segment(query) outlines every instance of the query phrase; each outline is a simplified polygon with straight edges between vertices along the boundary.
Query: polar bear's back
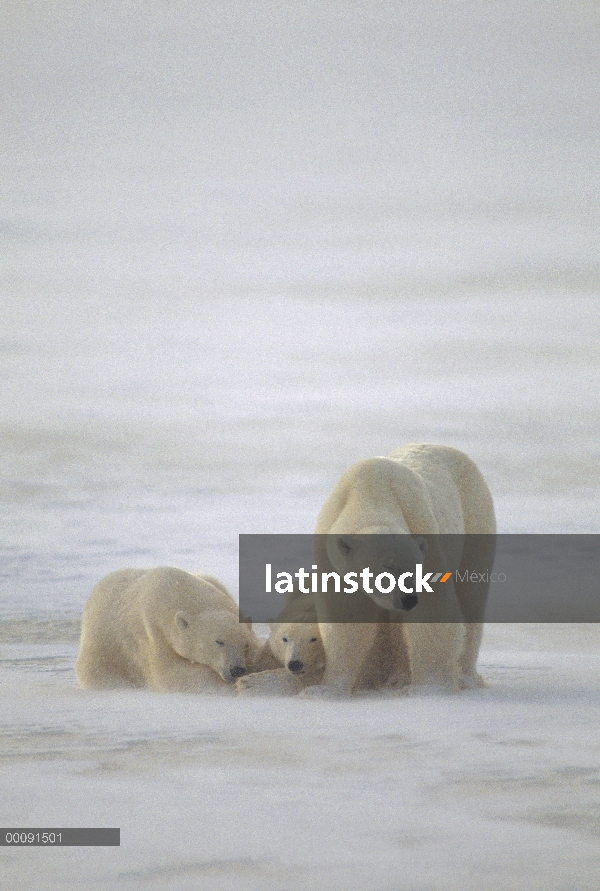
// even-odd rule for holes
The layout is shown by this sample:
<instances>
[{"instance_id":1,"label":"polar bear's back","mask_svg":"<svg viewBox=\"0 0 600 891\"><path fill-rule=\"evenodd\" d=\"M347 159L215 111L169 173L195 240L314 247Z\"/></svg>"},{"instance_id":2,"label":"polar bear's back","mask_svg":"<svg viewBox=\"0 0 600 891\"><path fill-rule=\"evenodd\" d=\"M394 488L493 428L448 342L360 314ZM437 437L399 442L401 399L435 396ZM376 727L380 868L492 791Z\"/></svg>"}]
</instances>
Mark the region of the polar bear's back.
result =
<instances>
[{"instance_id":1,"label":"polar bear's back","mask_svg":"<svg viewBox=\"0 0 600 891\"><path fill-rule=\"evenodd\" d=\"M171 566L162 566L144 572L134 580L126 596L133 613L151 614L152 622L160 624L163 616L170 616L173 609L198 613L223 609L237 615L238 609L237 604L221 583L213 577L203 573L191 573Z\"/></svg>"},{"instance_id":2,"label":"polar bear's back","mask_svg":"<svg viewBox=\"0 0 600 891\"><path fill-rule=\"evenodd\" d=\"M494 534L496 530L493 502L488 486L474 461L461 451L452 447L425 443L406 445L394 451L389 457L415 472L426 486L440 530L445 533Z\"/></svg>"},{"instance_id":3,"label":"polar bear's back","mask_svg":"<svg viewBox=\"0 0 600 891\"><path fill-rule=\"evenodd\" d=\"M142 686L143 678L135 669L135 655L139 647L140 637L144 634L142 616L135 617L130 607L129 591L148 571L144 569L124 569L109 574L96 585L89 598L83 613L80 644L76 665L76 672L81 685L87 688L110 687L120 684L130 686Z\"/></svg>"},{"instance_id":4,"label":"polar bear's back","mask_svg":"<svg viewBox=\"0 0 600 891\"><path fill-rule=\"evenodd\" d=\"M494 534L495 526L492 498L484 479L474 462L462 452L451 447L431 444L412 444L401 447L387 457L369 458L354 465L343 475L322 508L317 521L316 534L344 534L381 532L410 533L414 535L441 534L461 535L465 533Z\"/></svg>"}]
</instances>

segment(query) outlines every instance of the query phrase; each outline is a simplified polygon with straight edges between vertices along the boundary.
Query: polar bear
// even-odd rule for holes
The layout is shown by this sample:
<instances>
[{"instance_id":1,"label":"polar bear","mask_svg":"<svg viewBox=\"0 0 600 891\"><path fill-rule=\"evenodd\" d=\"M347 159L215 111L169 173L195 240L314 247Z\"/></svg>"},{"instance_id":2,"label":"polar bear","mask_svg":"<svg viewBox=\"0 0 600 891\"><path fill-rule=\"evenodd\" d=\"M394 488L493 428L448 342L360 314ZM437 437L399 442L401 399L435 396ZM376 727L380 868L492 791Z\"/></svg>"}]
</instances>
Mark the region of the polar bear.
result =
<instances>
[{"instance_id":1,"label":"polar bear","mask_svg":"<svg viewBox=\"0 0 600 891\"><path fill-rule=\"evenodd\" d=\"M495 547L495 519L491 495L481 473L469 457L454 448L439 445L417 444L404 446L387 457L376 457L357 463L344 474L322 508L316 525L315 558L320 570L344 573L360 562L396 574L402 565L420 563L424 574L429 569L452 572L452 577L436 595L423 596L417 606L415 595L405 604L398 596L373 591L373 595L315 594L317 616L326 657L326 668L321 684L310 687L302 693L309 696L348 695L355 688L358 676L372 648L379 624L402 618L403 635L409 658L412 684L437 684L454 689L484 685L476 670L488 584L454 581L455 570L491 569ZM352 552L356 541L365 549L370 534L376 534L368 561ZM393 552L386 548L389 541L397 542ZM378 537L393 534L394 540ZM483 538L463 538L477 534Z\"/></svg>"},{"instance_id":2,"label":"polar bear","mask_svg":"<svg viewBox=\"0 0 600 891\"><path fill-rule=\"evenodd\" d=\"M307 686L319 684L323 676L325 665L325 655L318 624L305 622L285 623L270 623L270 634L259 655L254 667L254 673L246 675L237 681L236 687L240 695L260 694L265 695L291 695L299 692Z\"/></svg>"},{"instance_id":3,"label":"polar bear","mask_svg":"<svg viewBox=\"0 0 600 891\"><path fill-rule=\"evenodd\" d=\"M313 596L296 589L289 597L277 620L269 624L270 632L269 637L264 643L254 664L253 673L246 675L235 682L239 695L294 695L307 686L319 684L324 672L325 660Z\"/></svg>"},{"instance_id":4,"label":"polar bear","mask_svg":"<svg viewBox=\"0 0 600 891\"><path fill-rule=\"evenodd\" d=\"M319 685L322 680L326 664L325 653L312 595L294 593L278 618L295 618L293 622L275 622L270 624L270 634L257 659L253 673L240 678L235 685L240 695L294 695L309 687ZM408 656L404 646L402 625L382 624L377 626L377 631L371 648L358 675L354 686L357 691L373 690L385 687L392 689L406 687L410 678Z\"/></svg>"},{"instance_id":5,"label":"polar bear","mask_svg":"<svg viewBox=\"0 0 600 891\"><path fill-rule=\"evenodd\" d=\"M76 664L76 672L80 685L88 690L128 686L149 688L156 691L201 692L233 692L236 679L253 668L260 649L260 642L249 626L239 622L238 607L222 584L212 577L201 573L192 574L172 567L161 567L153 569L123 569L108 575L93 589L83 614L80 648Z\"/></svg>"}]
</instances>

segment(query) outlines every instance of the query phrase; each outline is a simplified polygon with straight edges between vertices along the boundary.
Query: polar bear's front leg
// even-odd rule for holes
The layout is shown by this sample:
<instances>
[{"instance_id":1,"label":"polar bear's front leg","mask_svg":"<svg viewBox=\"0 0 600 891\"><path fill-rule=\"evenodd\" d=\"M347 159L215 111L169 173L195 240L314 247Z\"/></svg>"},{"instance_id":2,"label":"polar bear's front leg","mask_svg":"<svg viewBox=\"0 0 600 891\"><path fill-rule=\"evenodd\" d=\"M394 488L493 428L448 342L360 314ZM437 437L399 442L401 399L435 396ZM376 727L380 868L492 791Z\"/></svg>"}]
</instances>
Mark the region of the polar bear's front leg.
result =
<instances>
[{"instance_id":1,"label":"polar bear's front leg","mask_svg":"<svg viewBox=\"0 0 600 891\"><path fill-rule=\"evenodd\" d=\"M483 635L484 625L480 623L469 623L464 626L466 630L462 653L460 658L461 678L460 684L463 689L471 689L487 686L485 679L477 672L476 668L479 651Z\"/></svg>"},{"instance_id":2,"label":"polar bear's front leg","mask_svg":"<svg viewBox=\"0 0 600 891\"><path fill-rule=\"evenodd\" d=\"M322 698L351 696L363 666L372 649L375 639L377 628L376 623L320 623L319 628L325 651L326 665L322 683L305 689L302 694L306 698Z\"/></svg>"},{"instance_id":3,"label":"polar bear's front leg","mask_svg":"<svg viewBox=\"0 0 600 891\"><path fill-rule=\"evenodd\" d=\"M405 627L406 639L410 658L411 684L415 686L429 685L438 686L454 691L461 689L461 673L459 660L464 638L464 625L457 623L406 623Z\"/></svg>"},{"instance_id":4,"label":"polar bear's front leg","mask_svg":"<svg viewBox=\"0 0 600 891\"><path fill-rule=\"evenodd\" d=\"M177 657L174 661L158 660L151 666L148 686L156 692L203 693L214 693L232 695L235 689L233 684L224 680L207 665L193 663Z\"/></svg>"}]
</instances>

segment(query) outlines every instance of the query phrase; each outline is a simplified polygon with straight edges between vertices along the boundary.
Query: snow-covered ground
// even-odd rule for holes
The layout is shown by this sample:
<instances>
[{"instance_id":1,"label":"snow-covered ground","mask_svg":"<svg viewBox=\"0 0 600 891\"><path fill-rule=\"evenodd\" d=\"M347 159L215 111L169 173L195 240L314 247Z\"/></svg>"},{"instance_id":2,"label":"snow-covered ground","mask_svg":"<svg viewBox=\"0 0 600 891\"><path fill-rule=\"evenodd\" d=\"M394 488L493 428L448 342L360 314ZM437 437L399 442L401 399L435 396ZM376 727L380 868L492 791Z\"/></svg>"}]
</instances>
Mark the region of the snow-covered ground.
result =
<instances>
[{"instance_id":1,"label":"snow-covered ground","mask_svg":"<svg viewBox=\"0 0 600 891\"><path fill-rule=\"evenodd\" d=\"M559 626L489 626L480 665L490 684L488 689L448 696L423 694L387 699L375 696L341 702L313 702L300 699L246 699L125 692L83 693L72 677L76 646L59 627L47 632L55 641L0 645L2 694L2 821L15 826L119 826L121 848L1 849L2 888L60 890L67 888L255 891L328 887L338 891L433 891L596 890L598 885L600 818L599 702L600 666L597 629Z\"/></svg>"}]
</instances>

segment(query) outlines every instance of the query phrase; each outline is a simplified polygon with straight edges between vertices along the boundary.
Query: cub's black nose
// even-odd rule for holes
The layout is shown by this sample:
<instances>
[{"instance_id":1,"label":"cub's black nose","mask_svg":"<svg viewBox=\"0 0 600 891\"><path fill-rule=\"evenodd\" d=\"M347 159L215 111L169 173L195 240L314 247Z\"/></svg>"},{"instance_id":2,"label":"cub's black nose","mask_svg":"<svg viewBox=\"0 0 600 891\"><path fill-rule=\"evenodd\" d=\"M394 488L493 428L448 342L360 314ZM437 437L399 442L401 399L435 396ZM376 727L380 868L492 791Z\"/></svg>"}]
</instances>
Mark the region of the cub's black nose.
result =
<instances>
[{"instance_id":1,"label":"cub's black nose","mask_svg":"<svg viewBox=\"0 0 600 891\"><path fill-rule=\"evenodd\" d=\"M408 611L414 608L418 603L418 596L414 594L409 594L401 597L402 610Z\"/></svg>"},{"instance_id":2,"label":"cub's black nose","mask_svg":"<svg viewBox=\"0 0 600 891\"><path fill-rule=\"evenodd\" d=\"M239 677L245 674L246 672L245 668L241 666L236 666L232 668L230 673L232 677Z\"/></svg>"},{"instance_id":3,"label":"cub's black nose","mask_svg":"<svg viewBox=\"0 0 600 891\"><path fill-rule=\"evenodd\" d=\"M287 668L292 672L296 673L302 671L303 667L303 662L296 660L292 660L287 664Z\"/></svg>"}]
</instances>

